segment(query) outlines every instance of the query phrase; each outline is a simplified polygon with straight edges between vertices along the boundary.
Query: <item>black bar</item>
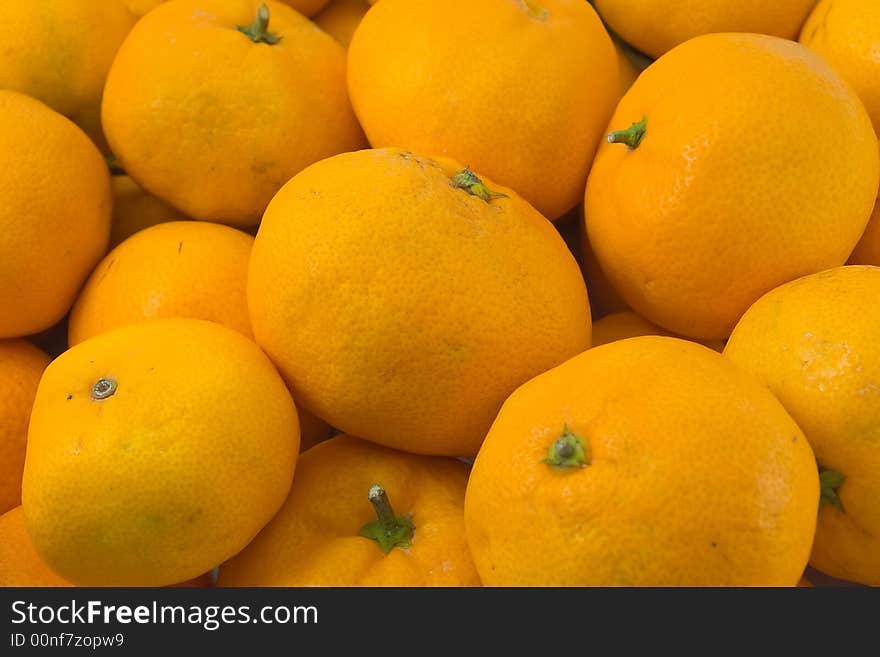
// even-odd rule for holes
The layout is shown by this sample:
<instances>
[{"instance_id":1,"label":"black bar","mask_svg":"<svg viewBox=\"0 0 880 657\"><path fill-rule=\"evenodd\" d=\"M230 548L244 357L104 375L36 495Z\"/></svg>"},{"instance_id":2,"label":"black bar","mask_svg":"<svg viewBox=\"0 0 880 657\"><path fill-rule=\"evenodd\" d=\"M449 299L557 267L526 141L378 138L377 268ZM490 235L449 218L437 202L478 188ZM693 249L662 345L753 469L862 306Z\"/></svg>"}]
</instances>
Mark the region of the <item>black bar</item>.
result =
<instances>
[{"instance_id":1,"label":"black bar","mask_svg":"<svg viewBox=\"0 0 880 657\"><path fill-rule=\"evenodd\" d=\"M0 589L3 629L0 639L0 655L17 655L25 652L64 649L153 655L160 651L223 649L221 654L313 654L304 648L341 649L355 645L358 653L406 657L446 650L472 655L475 641L491 643L493 651L508 648L519 654L528 645L554 653L564 648L587 653L602 645L627 653L641 646L678 648L689 644L704 648L701 654L725 653L736 648L764 655L771 640L779 640L788 655L796 645L806 642L813 651L824 645L838 653L847 646L875 649L880 596L875 588L813 588L780 589L603 589L599 588L467 589L387 588L307 589L89 589ZM178 611L165 611L165 623L157 623L161 606L185 608L186 623ZM67 622L77 608L77 623ZM89 601L95 609L89 623Z\"/></svg>"}]
</instances>

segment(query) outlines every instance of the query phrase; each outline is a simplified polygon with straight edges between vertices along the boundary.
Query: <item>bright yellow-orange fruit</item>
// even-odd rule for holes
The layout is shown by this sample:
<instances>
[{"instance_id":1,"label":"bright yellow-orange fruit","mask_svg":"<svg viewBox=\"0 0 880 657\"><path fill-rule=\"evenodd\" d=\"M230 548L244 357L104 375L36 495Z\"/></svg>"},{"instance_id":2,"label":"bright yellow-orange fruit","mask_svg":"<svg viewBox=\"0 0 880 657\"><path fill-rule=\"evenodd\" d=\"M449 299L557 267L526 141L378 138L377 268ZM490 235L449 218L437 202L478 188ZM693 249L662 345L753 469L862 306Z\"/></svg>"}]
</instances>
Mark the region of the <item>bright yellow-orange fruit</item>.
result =
<instances>
[{"instance_id":1,"label":"bright yellow-orange fruit","mask_svg":"<svg viewBox=\"0 0 880 657\"><path fill-rule=\"evenodd\" d=\"M635 337L652 335L665 336L671 336L672 334L651 323L632 311L623 311L606 315L593 323L593 337L592 342L594 347L624 339Z\"/></svg>"},{"instance_id":2,"label":"bright yellow-orange fruit","mask_svg":"<svg viewBox=\"0 0 880 657\"><path fill-rule=\"evenodd\" d=\"M112 329L148 320L172 317L184 317L215 321L252 338L246 298L246 283L249 259L254 240L251 236L227 226L205 222L185 221L160 224L138 232L111 251L97 267L83 288L71 312L69 320L69 342L71 346Z\"/></svg>"},{"instance_id":3,"label":"bright yellow-orange fruit","mask_svg":"<svg viewBox=\"0 0 880 657\"><path fill-rule=\"evenodd\" d=\"M825 61L801 44L773 37L747 34L713 34L695 38L671 51L645 70L621 101L609 126L609 140L600 147L589 178L585 200L586 228L602 271L633 310L666 329L691 338L724 339L747 308L762 294L797 277L844 264L861 236L870 216L880 182L880 151L869 117L853 91Z\"/></svg>"},{"instance_id":4,"label":"bright yellow-orange fruit","mask_svg":"<svg viewBox=\"0 0 880 657\"><path fill-rule=\"evenodd\" d=\"M449 156L513 189L551 220L561 217L581 200L587 174L597 145L620 94L621 85L614 45L589 3L566 0L384 0L369 11L358 28L349 49L348 83L354 108L373 147L402 147L419 153Z\"/></svg>"},{"instance_id":5,"label":"bright yellow-orange fruit","mask_svg":"<svg viewBox=\"0 0 880 657\"><path fill-rule=\"evenodd\" d=\"M618 34L629 44L656 59L675 46L700 35L722 32L747 32L771 35L794 40L816 0L594 0L599 13L613 31Z\"/></svg>"},{"instance_id":6,"label":"bright yellow-orange fruit","mask_svg":"<svg viewBox=\"0 0 880 657\"><path fill-rule=\"evenodd\" d=\"M26 529L21 505L4 513L0 513L0 587L68 587L73 586L54 572L43 562L35 550Z\"/></svg>"},{"instance_id":7,"label":"bright yellow-orange fruit","mask_svg":"<svg viewBox=\"0 0 880 657\"><path fill-rule=\"evenodd\" d=\"M649 336L633 338L594 348L523 385L505 402L474 463L466 494L465 519L468 542L484 585L589 586L795 586L806 567L815 528L819 494L818 475L812 451L800 429L769 391L720 355L700 345L674 338Z\"/></svg>"},{"instance_id":8,"label":"bright yellow-orange fruit","mask_svg":"<svg viewBox=\"0 0 880 657\"><path fill-rule=\"evenodd\" d=\"M366 144L347 97L344 48L305 17L282 3L266 0L264 12L258 0L177 0L160 5L139 21L121 47L109 74L103 98L103 121L108 140L122 167L138 184L192 218L242 226L255 225L271 198L290 177L311 163L340 152L357 149Z\"/></svg>"},{"instance_id":9,"label":"bright yellow-orange fruit","mask_svg":"<svg viewBox=\"0 0 880 657\"><path fill-rule=\"evenodd\" d=\"M239 552L276 513L288 494L298 453L299 431L296 409L281 377L257 346L238 332L212 322L189 319L163 319L117 329L72 347L49 365L39 386L30 422L22 496L27 527L38 554L57 572L75 584L101 586L164 586L197 577Z\"/></svg>"},{"instance_id":10,"label":"bright yellow-orange fruit","mask_svg":"<svg viewBox=\"0 0 880 657\"><path fill-rule=\"evenodd\" d=\"M880 3L870 0L821 0L813 11L802 29L799 40L827 60L856 91L872 119L875 131L880 135ZM880 266L880 203L879 201L864 235L850 258L850 264L868 264Z\"/></svg>"},{"instance_id":11,"label":"bright yellow-orange fruit","mask_svg":"<svg viewBox=\"0 0 880 657\"><path fill-rule=\"evenodd\" d=\"M854 89L864 103L876 129L880 131L880 53L880 4L872 0L820 0L803 26L799 41L825 58Z\"/></svg>"},{"instance_id":12,"label":"bright yellow-orange fruit","mask_svg":"<svg viewBox=\"0 0 880 657\"><path fill-rule=\"evenodd\" d=\"M850 257L849 262L851 264L873 265L880 266L880 200L879 198L871 218L863 235Z\"/></svg>"},{"instance_id":13,"label":"bright yellow-orange fruit","mask_svg":"<svg viewBox=\"0 0 880 657\"><path fill-rule=\"evenodd\" d=\"M143 189L128 176L124 175L115 175L110 179L113 193L113 212L110 243L111 248L116 246L136 232L157 224L172 221L179 221L188 219L185 215Z\"/></svg>"},{"instance_id":14,"label":"bright yellow-orange fruit","mask_svg":"<svg viewBox=\"0 0 880 657\"><path fill-rule=\"evenodd\" d=\"M274 198L262 220L251 258L247 294L254 336L288 381L297 401L344 432L411 452L458 456L475 454L505 397L519 384L589 347L591 322L587 292L576 262L552 224L515 193L448 160L433 160L393 148L343 154L313 165L294 178Z\"/></svg>"},{"instance_id":15,"label":"bright yellow-orange fruit","mask_svg":"<svg viewBox=\"0 0 880 657\"><path fill-rule=\"evenodd\" d=\"M131 13L138 17L142 16L160 4L167 0L122 0Z\"/></svg>"},{"instance_id":16,"label":"bright yellow-orange fruit","mask_svg":"<svg viewBox=\"0 0 880 657\"><path fill-rule=\"evenodd\" d=\"M21 484L25 458L28 424L33 403L41 376L50 359L44 352L23 339L0 340L0 515L21 504Z\"/></svg>"},{"instance_id":17,"label":"bright yellow-orange fruit","mask_svg":"<svg viewBox=\"0 0 880 657\"><path fill-rule=\"evenodd\" d=\"M218 586L480 586L464 535L463 507L469 467L455 459L409 455L347 436L338 436L311 449L300 457L295 484L286 503L265 529L241 553L220 568Z\"/></svg>"},{"instance_id":18,"label":"bright yellow-orange fruit","mask_svg":"<svg viewBox=\"0 0 880 657\"><path fill-rule=\"evenodd\" d=\"M724 352L736 364L768 386L802 428L816 455L821 471L822 501L810 564L817 570L835 578L878 586L880 581L880 390L880 267L846 266L809 276L772 290L752 306L737 325Z\"/></svg>"},{"instance_id":19,"label":"bright yellow-orange fruit","mask_svg":"<svg viewBox=\"0 0 880 657\"><path fill-rule=\"evenodd\" d=\"M660 336L679 337L651 323L632 311L622 311L608 314L593 322L593 347L628 338L652 335ZM724 350L725 340L695 340L698 342L720 353Z\"/></svg>"},{"instance_id":20,"label":"bright yellow-orange fruit","mask_svg":"<svg viewBox=\"0 0 880 657\"><path fill-rule=\"evenodd\" d=\"M579 222L579 235L580 263L589 293L594 318L599 318L609 314L630 311L629 307L601 269L594 251L590 243L583 212L581 207Z\"/></svg>"},{"instance_id":21,"label":"bright yellow-orange fruit","mask_svg":"<svg viewBox=\"0 0 880 657\"><path fill-rule=\"evenodd\" d=\"M10 0L2 3L3 19L0 23L0 43L4 44L0 63L0 89L14 90L38 99L75 122L103 149L107 147L101 129L100 105L102 93L108 71L120 45L132 27L135 18L119 0L30 0L26 2Z\"/></svg>"},{"instance_id":22,"label":"bright yellow-orange fruit","mask_svg":"<svg viewBox=\"0 0 880 657\"><path fill-rule=\"evenodd\" d=\"M324 9L313 18L314 22L325 31L335 38L338 42L347 47L350 42L355 30L370 6L366 0L333 0Z\"/></svg>"},{"instance_id":23,"label":"bright yellow-orange fruit","mask_svg":"<svg viewBox=\"0 0 880 657\"><path fill-rule=\"evenodd\" d=\"M73 585L56 574L45 564L37 553L26 529L22 507L18 506L4 514L0 514L0 587L72 587ZM198 577L175 585L173 587L209 587L214 585L211 573L206 573Z\"/></svg>"},{"instance_id":24,"label":"bright yellow-orange fruit","mask_svg":"<svg viewBox=\"0 0 880 657\"><path fill-rule=\"evenodd\" d=\"M112 201L108 168L98 149L76 125L38 101L13 91L0 90L0 269L0 338L19 337L40 332L59 322L71 306L83 282L106 251L109 237Z\"/></svg>"}]
</instances>

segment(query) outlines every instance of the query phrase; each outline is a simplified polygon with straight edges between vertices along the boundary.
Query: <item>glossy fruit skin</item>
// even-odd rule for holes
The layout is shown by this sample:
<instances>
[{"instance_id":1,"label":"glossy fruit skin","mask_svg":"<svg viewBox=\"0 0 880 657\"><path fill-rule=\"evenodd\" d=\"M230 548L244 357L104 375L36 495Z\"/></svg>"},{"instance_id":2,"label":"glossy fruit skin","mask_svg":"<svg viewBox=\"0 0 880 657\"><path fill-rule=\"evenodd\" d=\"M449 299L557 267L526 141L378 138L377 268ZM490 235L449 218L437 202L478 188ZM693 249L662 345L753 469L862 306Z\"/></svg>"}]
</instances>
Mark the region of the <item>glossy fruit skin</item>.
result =
<instances>
[{"instance_id":1,"label":"glossy fruit skin","mask_svg":"<svg viewBox=\"0 0 880 657\"><path fill-rule=\"evenodd\" d=\"M880 58L876 55L880 49L880 4L869 0L820 0L804 25L798 40L825 58L854 89L865 105L876 132L880 135ZM850 264L880 265L880 201L878 201L865 233L849 260Z\"/></svg>"},{"instance_id":2,"label":"glossy fruit skin","mask_svg":"<svg viewBox=\"0 0 880 657\"><path fill-rule=\"evenodd\" d=\"M0 340L0 515L21 504L21 481L25 458L28 424L33 403L41 376L50 359L44 352L23 339Z\"/></svg>"},{"instance_id":3,"label":"glossy fruit skin","mask_svg":"<svg viewBox=\"0 0 880 657\"><path fill-rule=\"evenodd\" d=\"M187 217L163 201L143 189L127 175L112 175L111 180L113 199L113 212L110 242L110 248L114 248L133 234L157 224L172 221L186 221Z\"/></svg>"},{"instance_id":4,"label":"glossy fruit skin","mask_svg":"<svg viewBox=\"0 0 880 657\"><path fill-rule=\"evenodd\" d=\"M54 572L42 561L34 548L26 529L22 507L17 506L0 515L0 587L71 587L72 585Z\"/></svg>"},{"instance_id":5,"label":"glossy fruit skin","mask_svg":"<svg viewBox=\"0 0 880 657\"><path fill-rule=\"evenodd\" d=\"M345 51L335 40L287 5L267 0L270 11L269 30L282 38L276 44L256 43L236 28L253 24L260 3L254 0L178 0L158 6L138 22L120 49L109 74L102 107L106 135L122 167L141 186L192 218L240 226L256 225L270 199L290 177L309 164L336 153L361 148L365 142L347 98L345 83Z\"/></svg>"},{"instance_id":6,"label":"glossy fruit skin","mask_svg":"<svg viewBox=\"0 0 880 657\"><path fill-rule=\"evenodd\" d=\"M332 0L326 7L313 18L314 22L326 32L335 38L342 45L347 48L355 31L370 6L366 0Z\"/></svg>"},{"instance_id":7,"label":"glossy fruit skin","mask_svg":"<svg viewBox=\"0 0 880 657\"><path fill-rule=\"evenodd\" d=\"M307 451L300 457L295 485L288 500L272 521L247 548L220 568L218 586L480 586L480 582L466 544L463 523L463 507L469 467L454 459L406 454L347 436L338 436ZM394 548L386 555L375 541L358 535L361 527L377 518L366 496L372 484L382 484L397 515L410 514L415 528L410 548Z\"/></svg>"},{"instance_id":8,"label":"glossy fruit skin","mask_svg":"<svg viewBox=\"0 0 880 657\"><path fill-rule=\"evenodd\" d=\"M55 359L42 378L31 417L22 494L26 525L39 555L57 572L75 584L101 586L164 586L199 576L241 550L280 508L289 490L298 453L299 431L295 406L280 376L257 346L237 332L211 322L188 319L163 319L118 329L79 344ZM108 397L95 397L95 384L109 378L117 384Z\"/></svg>"},{"instance_id":9,"label":"glossy fruit skin","mask_svg":"<svg viewBox=\"0 0 880 657\"><path fill-rule=\"evenodd\" d=\"M796 585L808 561L820 491L815 460L804 435L775 398L758 383L708 348L675 338L647 336L596 347L523 385L506 401L474 463L466 494L465 519L468 541L484 585L589 586L691 586ZM542 461L565 428L586 439L592 456L586 468L557 468Z\"/></svg>"},{"instance_id":10,"label":"glossy fruit skin","mask_svg":"<svg viewBox=\"0 0 880 657\"><path fill-rule=\"evenodd\" d=\"M590 4L565 0L520 1L516 0L387 0L374 6L360 23L349 49L348 83L354 109L373 147L400 147L424 154L443 155L457 160L501 184L513 188L552 221L560 217L580 202L591 160L621 91L615 47Z\"/></svg>"},{"instance_id":11,"label":"glossy fruit skin","mask_svg":"<svg viewBox=\"0 0 880 657\"><path fill-rule=\"evenodd\" d=\"M255 338L283 374L298 402L342 431L395 448L423 454L457 456L474 455L504 399L518 384L590 347L591 322L586 288L574 259L552 224L511 190L484 178L483 184L506 197L486 201L452 185L452 178L465 167L455 162L422 157L394 148L343 154L311 166L286 185L268 207L254 244L248 279L248 301Z\"/></svg>"},{"instance_id":12,"label":"glossy fruit skin","mask_svg":"<svg viewBox=\"0 0 880 657\"><path fill-rule=\"evenodd\" d=\"M135 22L135 17L117 0L29 0L25 2L8 1L3 3L3 20L0 24L0 43L4 44L3 55L0 59L0 88L17 91L42 101L56 111L77 123L102 150L106 149L100 118L101 96L108 71L120 45Z\"/></svg>"},{"instance_id":13,"label":"glossy fruit skin","mask_svg":"<svg viewBox=\"0 0 880 657\"><path fill-rule=\"evenodd\" d=\"M815 0L738 0L734 2L727 0L596 0L594 3L599 13L613 31L638 50L654 58L659 57L674 47L692 38L705 34L723 32L742 32L764 34L795 40L801 27L815 3Z\"/></svg>"},{"instance_id":14,"label":"glossy fruit skin","mask_svg":"<svg viewBox=\"0 0 880 657\"><path fill-rule=\"evenodd\" d=\"M81 285L105 252L109 238L112 201L108 168L98 149L76 125L37 100L12 91L0 90L0 196L3 200L0 210L0 338L19 337L41 332L59 322L70 308Z\"/></svg>"},{"instance_id":15,"label":"glossy fruit skin","mask_svg":"<svg viewBox=\"0 0 880 657\"><path fill-rule=\"evenodd\" d=\"M69 345L75 345L89 338L123 326L159 318L184 317L214 321L252 337L246 297L246 282L253 237L228 226L205 222L183 221L162 223L139 232L112 250L96 268L84 286L71 312L69 322Z\"/></svg>"},{"instance_id":16,"label":"glossy fruit skin","mask_svg":"<svg viewBox=\"0 0 880 657\"><path fill-rule=\"evenodd\" d=\"M803 278L773 290L754 304L739 322L724 352L729 359L764 383L776 395L805 432L820 465L847 477L837 491L843 510L824 503L819 510L817 531L810 564L817 570L835 578L880 586L880 442L880 309L876 302L880 295L880 268L868 266L845 266Z\"/></svg>"},{"instance_id":17,"label":"glossy fruit skin","mask_svg":"<svg viewBox=\"0 0 880 657\"><path fill-rule=\"evenodd\" d=\"M695 38L671 51L644 71L618 106L608 131L624 130L644 118L648 125L643 139L634 151L622 143L604 143L599 150L589 178L585 200L586 227L591 245L605 275L634 311L669 331L692 338L724 339L740 317L760 295L797 277L844 264L865 229L880 185L880 150L867 113L851 89L822 59L798 43L761 35L715 34Z\"/></svg>"}]
</instances>

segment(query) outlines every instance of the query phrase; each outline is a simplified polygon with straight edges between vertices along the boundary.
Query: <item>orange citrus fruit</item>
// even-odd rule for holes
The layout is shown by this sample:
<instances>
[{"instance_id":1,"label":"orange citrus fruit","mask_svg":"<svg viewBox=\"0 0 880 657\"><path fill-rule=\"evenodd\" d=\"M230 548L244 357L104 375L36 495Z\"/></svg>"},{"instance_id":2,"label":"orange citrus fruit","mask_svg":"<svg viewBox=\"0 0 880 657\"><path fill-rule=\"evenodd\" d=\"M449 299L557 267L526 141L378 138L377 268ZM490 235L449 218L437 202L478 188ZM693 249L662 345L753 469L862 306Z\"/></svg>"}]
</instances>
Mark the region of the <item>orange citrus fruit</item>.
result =
<instances>
[{"instance_id":1,"label":"orange citrus fruit","mask_svg":"<svg viewBox=\"0 0 880 657\"><path fill-rule=\"evenodd\" d=\"M672 334L653 324L632 311L623 311L606 315L593 323L593 334L592 343L594 347L624 339L635 337L652 335L663 336L672 336Z\"/></svg>"},{"instance_id":2,"label":"orange citrus fruit","mask_svg":"<svg viewBox=\"0 0 880 657\"><path fill-rule=\"evenodd\" d=\"M476 586L480 584L464 535L463 507L469 467L454 459L406 454L347 436L338 436L307 451L299 459L295 485L281 510L248 547L220 568L219 586Z\"/></svg>"},{"instance_id":3,"label":"orange citrus fruit","mask_svg":"<svg viewBox=\"0 0 880 657\"><path fill-rule=\"evenodd\" d=\"M21 504L21 484L25 458L28 422L40 378L50 359L44 352L23 339L0 340L0 515Z\"/></svg>"},{"instance_id":4,"label":"orange citrus fruit","mask_svg":"<svg viewBox=\"0 0 880 657\"><path fill-rule=\"evenodd\" d=\"M264 4L251 0L178 0L164 3L142 18L124 41L110 71L103 96L103 117L106 136L123 169L141 186L194 219L244 226L256 224L270 199L290 177L309 164L333 154L362 147L364 139L348 101L345 80L345 49L290 6L269 0Z\"/></svg>"},{"instance_id":5,"label":"orange citrus fruit","mask_svg":"<svg viewBox=\"0 0 880 657\"><path fill-rule=\"evenodd\" d=\"M638 77L641 71L627 53L624 46L618 41L614 39L614 43L617 56L620 82L621 88L621 97L629 89Z\"/></svg>"},{"instance_id":6,"label":"orange citrus fruit","mask_svg":"<svg viewBox=\"0 0 880 657\"><path fill-rule=\"evenodd\" d=\"M349 50L348 80L352 103L373 147L402 147L425 155L446 155L517 191L549 219L557 219L579 203L595 149L620 94L621 85L614 45L589 3L560 0L384 0L369 11L354 34Z\"/></svg>"},{"instance_id":7,"label":"orange citrus fruit","mask_svg":"<svg viewBox=\"0 0 880 657\"><path fill-rule=\"evenodd\" d=\"M69 345L75 345L94 336L122 326L164 317L186 317L217 322L252 337L246 299L246 279L253 237L231 227L205 222L184 221L159 224L138 232L111 251L95 269L83 288L71 312L69 320Z\"/></svg>"},{"instance_id":8,"label":"orange citrus fruit","mask_svg":"<svg viewBox=\"0 0 880 657\"><path fill-rule=\"evenodd\" d=\"M0 89L14 90L38 99L75 122L103 149L107 147L101 130L100 109L102 93L108 71L120 45L133 25L135 18L119 0L30 0L26 2L3 2L3 19L0 23L0 42L4 45L0 59Z\"/></svg>"},{"instance_id":9,"label":"orange citrus fruit","mask_svg":"<svg viewBox=\"0 0 880 657\"><path fill-rule=\"evenodd\" d=\"M875 131L880 134L880 42L880 4L872 0L820 0L802 28L799 40L827 60L856 91L872 119ZM878 201L868 227L850 259L850 264L868 264L880 266L880 201Z\"/></svg>"},{"instance_id":10,"label":"orange citrus fruit","mask_svg":"<svg viewBox=\"0 0 880 657\"><path fill-rule=\"evenodd\" d=\"M165 222L186 220L187 217L160 199L147 192L126 175L113 175L111 179L113 198L113 211L110 242L111 249L129 237L139 231L154 225Z\"/></svg>"},{"instance_id":11,"label":"orange citrus fruit","mask_svg":"<svg viewBox=\"0 0 880 657\"><path fill-rule=\"evenodd\" d=\"M98 149L77 126L39 101L13 91L0 90L0 196L3 200L0 210L0 338L18 337L41 332L59 322L68 311L85 279L105 252L109 238L112 203L108 168Z\"/></svg>"},{"instance_id":12,"label":"orange citrus fruit","mask_svg":"<svg viewBox=\"0 0 880 657\"><path fill-rule=\"evenodd\" d=\"M610 124L609 140L600 147L589 178L585 200L586 229L602 270L633 311L666 329L691 338L724 339L747 308L762 294L797 277L844 264L865 230L880 185L880 151L869 117L854 92L823 59L798 43L773 37L749 34L713 34L694 38L672 50L644 71L621 101Z\"/></svg>"},{"instance_id":13,"label":"orange citrus fruit","mask_svg":"<svg viewBox=\"0 0 880 657\"><path fill-rule=\"evenodd\" d=\"M582 207L579 219L579 235L580 263L590 296L592 313L594 318L600 318L608 314L629 311L629 307L613 286L602 270L595 253L590 243Z\"/></svg>"},{"instance_id":14,"label":"orange citrus fruit","mask_svg":"<svg viewBox=\"0 0 880 657\"><path fill-rule=\"evenodd\" d=\"M633 338L594 348L523 385L505 402L474 463L465 499L465 520L468 542L484 585L589 586L794 586L806 568L816 523L819 485L814 456L800 429L768 390L717 353L699 345L674 338L650 336Z\"/></svg>"},{"instance_id":15,"label":"orange citrus fruit","mask_svg":"<svg viewBox=\"0 0 880 657\"><path fill-rule=\"evenodd\" d=\"M0 587L71 587L72 585L54 572L42 561L34 548L26 529L21 505L16 507L0 515Z\"/></svg>"},{"instance_id":16,"label":"orange citrus fruit","mask_svg":"<svg viewBox=\"0 0 880 657\"><path fill-rule=\"evenodd\" d=\"M328 5L328 0L280 0L305 16L313 16L323 10ZM166 0L126 0L126 4L129 6L130 10L140 16Z\"/></svg>"},{"instance_id":17,"label":"orange citrus fruit","mask_svg":"<svg viewBox=\"0 0 880 657\"><path fill-rule=\"evenodd\" d=\"M328 4L328 0L280 0L305 16L312 17L314 16L324 9Z\"/></svg>"},{"instance_id":18,"label":"orange citrus fruit","mask_svg":"<svg viewBox=\"0 0 880 657\"><path fill-rule=\"evenodd\" d=\"M133 14L137 17L141 17L160 4L167 0L123 0L123 3L129 10Z\"/></svg>"},{"instance_id":19,"label":"orange citrus fruit","mask_svg":"<svg viewBox=\"0 0 880 657\"><path fill-rule=\"evenodd\" d=\"M622 311L606 315L593 323L593 347L628 338L652 335L674 337L679 337L651 323L632 311ZM697 340L695 341L720 353L724 350L725 340Z\"/></svg>"},{"instance_id":20,"label":"orange citrus fruit","mask_svg":"<svg viewBox=\"0 0 880 657\"><path fill-rule=\"evenodd\" d=\"M325 31L335 38L341 45L348 47L355 30L370 6L366 0L333 0L313 18L314 22Z\"/></svg>"},{"instance_id":21,"label":"orange citrus fruit","mask_svg":"<svg viewBox=\"0 0 880 657\"><path fill-rule=\"evenodd\" d=\"M814 451L821 471L822 501L810 564L817 570L836 578L876 586L880 585L880 450L880 305L880 266L846 266L805 277L771 291L754 304L737 324L724 353L729 359L768 386L802 428Z\"/></svg>"},{"instance_id":22,"label":"orange citrus fruit","mask_svg":"<svg viewBox=\"0 0 880 657\"><path fill-rule=\"evenodd\" d=\"M275 197L263 217L251 257L247 294L253 330L257 341L281 370L299 403L344 432L407 451L439 455L474 455L505 397L519 384L589 347L591 322L587 292L576 262L552 224L515 193L448 160L434 160L393 148L343 154L317 163L296 176Z\"/></svg>"},{"instance_id":23,"label":"orange citrus fruit","mask_svg":"<svg viewBox=\"0 0 880 657\"><path fill-rule=\"evenodd\" d=\"M799 29L817 0L702 0L594 0L599 13L613 31L618 34L629 44L656 59L675 46L700 35L721 32L746 32L772 35L789 39L796 39Z\"/></svg>"},{"instance_id":24,"label":"orange citrus fruit","mask_svg":"<svg viewBox=\"0 0 880 657\"><path fill-rule=\"evenodd\" d=\"M74 584L100 586L164 586L197 577L239 552L280 508L290 488L299 447L299 431L295 406L280 376L258 346L237 332L212 322L189 319L164 319L121 328L85 341L62 354L47 368L39 387L30 422L22 495L26 525L37 551L51 568Z\"/></svg>"},{"instance_id":25,"label":"orange citrus fruit","mask_svg":"<svg viewBox=\"0 0 880 657\"><path fill-rule=\"evenodd\" d=\"M880 48L880 4L872 0L820 0L805 23L800 33L799 41L826 59L845 80L852 86L863 102L874 123L875 129L880 131L880 58L877 53Z\"/></svg>"},{"instance_id":26,"label":"orange citrus fruit","mask_svg":"<svg viewBox=\"0 0 880 657\"><path fill-rule=\"evenodd\" d=\"M38 555L26 529L22 507L18 506L4 514L0 514L0 587L72 587L73 585L53 572ZM198 577L175 585L173 587L213 587L213 578L211 573L206 573Z\"/></svg>"}]
</instances>

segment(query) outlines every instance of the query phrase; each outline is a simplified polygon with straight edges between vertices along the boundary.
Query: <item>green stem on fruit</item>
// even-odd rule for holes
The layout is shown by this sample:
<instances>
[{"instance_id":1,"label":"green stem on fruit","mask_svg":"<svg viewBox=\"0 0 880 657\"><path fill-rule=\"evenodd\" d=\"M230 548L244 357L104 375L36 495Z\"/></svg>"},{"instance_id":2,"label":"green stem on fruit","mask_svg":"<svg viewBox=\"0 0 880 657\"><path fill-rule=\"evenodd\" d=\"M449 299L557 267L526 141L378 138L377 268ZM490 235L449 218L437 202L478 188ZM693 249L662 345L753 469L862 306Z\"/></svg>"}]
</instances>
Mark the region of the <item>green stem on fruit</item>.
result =
<instances>
[{"instance_id":1,"label":"green stem on fruit","mask_svg":"<svg viewBox=\"0 0 880 657\"><path fill-rule=\"evenodd\" d=\"M820 496L820 510L823 505L829 504L841 511L845 512L842 502L839 496L838 490L847 478L839 472L819 466Z\"/></svg>"},{"instance_id":2,"label":"green stem on fruit","mask_svg":"<svg viewBox=\"0 0 880 657\"><path fill-rule=\"evenodd\" d=\"M254 43L265 43L271 45L277 44L283 37L268 31L268 27L270 19L270 10L266 4L262 3L258 9L256 18L253 24L249 26L237 26L237 30L248 36Z\"/></svg>"},{"instance_id":3,"label":"green stem on fruit","mask_svg":"<svg viewBox=\"0 0 880 657\"><path fill-rule=\"evenodd\" d=\"M581 468L591 464L592 458L590 447L586 439L570 430L566 425L563 429L562 434L552 443L548 449L547 455L543 462L551 466L561 468Z\"/></svg>"},{"instance_id":4,"label":"green stem on fruit","mask_svg":"<svg viewBox=\"0 0 880 657\"><path fill-rule=\"evenodd\" d=\"M374 483L369 489L368 498L376 513L378 519L365 524L361 529L358 535L376 541L385 554L389 553L394 547L405 548L411 545L415 528L409 515L399 516L395 514L383 486Z\"/></svg>"},{"instance_id":5,"label":"green stem on fruit","mask_svg":"<svg viewBox=\"0 0 880 657\"><path fill-rule=\"evenodd\" d=\"M452 181L453 187L464 190L488 203L497 198L508 198L506 194L495 192L486 187L475 173L466 167L465 169L453 176Z\"/></svg>"},{"instance_id":6,"label":"green stem on fruit","mask_svg":"<svg viewBox=\"0 0 880 657\"><path fill-rule=\"evenodd\" d=\"M608 143L622 143L626 145L630 151L638 148L646 133L647 121L645 116L641 121L633 123L628 129L615 131L611 132L607 137Z\"/></svg>"}]
</instances>

